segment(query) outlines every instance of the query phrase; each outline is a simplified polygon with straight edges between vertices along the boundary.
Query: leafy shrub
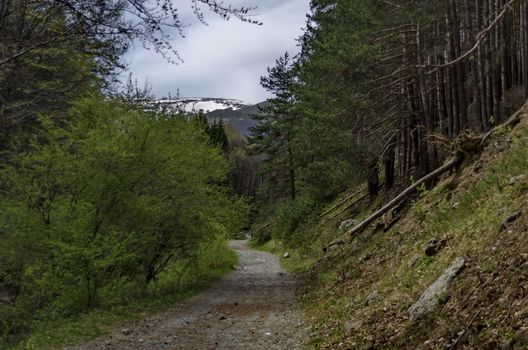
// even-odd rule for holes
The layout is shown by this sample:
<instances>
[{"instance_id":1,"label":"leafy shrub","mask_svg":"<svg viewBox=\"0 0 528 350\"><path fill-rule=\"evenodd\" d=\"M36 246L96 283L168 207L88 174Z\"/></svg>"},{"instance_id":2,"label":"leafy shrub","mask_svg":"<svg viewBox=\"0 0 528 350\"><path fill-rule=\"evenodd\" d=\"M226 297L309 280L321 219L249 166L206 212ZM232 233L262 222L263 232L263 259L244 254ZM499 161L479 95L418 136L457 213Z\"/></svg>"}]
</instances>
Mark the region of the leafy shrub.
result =
<instances>
[{"instance_id":1,"label":"leafy shrub","mask_svg":"<svg viewBox=\"0 0 528 350\"><path fill-rule=\"evenodd\" d=\"M147 288L170 266L186 266L184 273L216 267L226 262L225 238L228 232L236 232L245 225L247 209L245 202L231 198L224 185L229 166L219 149L211 145L203 129L181 117L137 110L123 104L94 97L77 102L70 114L71 122L58 128L46 119L41 120L46 129L36 136L25 152L0 168L0 292L7 293L11 301L6 305L0 304L0 334L6 337L26 331L31 319L55 318L75 315L97 306L109 306L124 302Z\"/></svg>"},{"instance_id":2,"label":"leafy shrub","mask_svg":"<svg viewBox=\"0 0 528 350\"><path fill-rule=\"evenodd\" d=\"M308 194L320 202L325 202L332 198L345 189L350 180L350 174L354 173L347 162L336 159L328 159L324 161L316 161L312 162L302 169L301 174L301 180L305 187Z\"/></svg>"},{"instance_id":3,"label":"leafy shrub","mask_svg":"<svg viewBox=\"0 0 528 350\"><path fill-rule=\"evenodd\" d=\"M264 229L256 231L258 230L253 231L251 239L252 243L256 246L261 246L268 242L273 238L271 234L271 230L269 229Z\"/></svg>"},{"instance_id":4,"label":"leafy shrub","mask_svg":"<svg viewBox=\"0 0 528 350\"><path fill-rule=\"evenodd\" d=\"M305 240L304 235L305 231L299 229L311 221L311 217L317 208L316 202L308 196L302 196L293 201L288 201L283 203L278 206L275 212L275 221L271 233L272 237L288 245L300 247Z\"/></svg>"}]
</instances>

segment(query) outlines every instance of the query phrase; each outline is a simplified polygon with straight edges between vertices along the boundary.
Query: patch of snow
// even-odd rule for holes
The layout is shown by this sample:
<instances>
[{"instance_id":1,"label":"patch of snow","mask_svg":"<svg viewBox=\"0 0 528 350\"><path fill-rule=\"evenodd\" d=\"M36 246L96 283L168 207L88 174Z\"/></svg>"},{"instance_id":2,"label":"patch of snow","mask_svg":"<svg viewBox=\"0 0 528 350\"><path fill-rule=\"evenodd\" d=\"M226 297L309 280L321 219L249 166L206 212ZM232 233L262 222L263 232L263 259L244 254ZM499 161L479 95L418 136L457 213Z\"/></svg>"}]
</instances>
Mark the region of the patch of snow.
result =
<instances>
[{"instance_id":1,"label":"patch of snow","mask_svg":"<svg viewBox=\"0 0 528 350\"><path fill-rule=\"evenodd\" d=\"M160 106L163 105L170 107L168 108L180 109L186 112L196 112L200 110L204 111L205 113L217 110L232 109L237 110L249 105L242 101L233 99L213 98L204 98L191 97L187 98L181 98L175 99L173 98L169 99L167 98L154 101L155 104Z\"/></svg>"}]
</instances>

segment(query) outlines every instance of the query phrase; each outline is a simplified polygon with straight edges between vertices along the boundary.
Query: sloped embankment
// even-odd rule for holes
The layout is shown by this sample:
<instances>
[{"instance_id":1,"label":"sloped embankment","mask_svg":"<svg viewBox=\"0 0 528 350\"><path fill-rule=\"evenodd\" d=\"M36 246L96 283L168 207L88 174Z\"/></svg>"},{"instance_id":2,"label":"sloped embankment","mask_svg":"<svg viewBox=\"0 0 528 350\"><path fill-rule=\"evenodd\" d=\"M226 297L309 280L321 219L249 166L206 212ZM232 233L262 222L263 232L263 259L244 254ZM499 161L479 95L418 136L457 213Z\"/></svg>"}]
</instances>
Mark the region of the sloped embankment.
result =
<instances>
[{"instance_id":1,"label":"sloped embankment","mask_svg":"<svg viewBox=\"0 0 528 350\"><path fill-rule=\"evenodd\" d=\"M333 248L328 260L310 276L302 302L306 316L312 323L310 334L313 347L327 349L386 349L390 348L425 349L528 349L528 113L525 105L521 113L521 121L513 130L503 129L493 135L482 153L466 159L460 171L445 176L431 192L422 187L415 200L405 206L402 218L385 233L375 224L348 244ZM427 297L431 308L414 316L415 303L458 262L461 266L449 279L448 283ZM338 229L339 221L331 223Z\"/></svg>"}]
</instances>

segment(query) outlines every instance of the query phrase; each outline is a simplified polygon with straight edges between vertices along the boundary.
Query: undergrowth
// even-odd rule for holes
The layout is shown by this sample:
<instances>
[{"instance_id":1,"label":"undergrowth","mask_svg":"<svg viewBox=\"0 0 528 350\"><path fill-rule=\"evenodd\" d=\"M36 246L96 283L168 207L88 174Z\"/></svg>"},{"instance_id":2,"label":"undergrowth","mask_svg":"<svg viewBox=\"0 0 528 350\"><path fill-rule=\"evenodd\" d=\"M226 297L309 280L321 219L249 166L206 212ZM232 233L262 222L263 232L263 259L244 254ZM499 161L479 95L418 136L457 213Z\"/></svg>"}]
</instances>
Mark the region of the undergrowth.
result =
<instances>
[{"instance_id":1,"label":"undergrowth","mask_svg":"<svg viewBox=\"0 0 528 350\"><path fill-rule=\"evenodd\" d=\"M300 250L292 249L288 250L277 241L275 240L271 240L266 243L262 245L260 245L254 242L250 242L250 247L262 251L277 255L279 257L279 261L282 268L287 271L293 273L302 273L307 271L315 263L316 259L310 255L302 254ZM287 256L285 257L285 253Z\"/></svg>"},{"instance_id":2,"label":"undergrowth","mask_svg":"<svg viewBox=\"0 0 528 350\"><path fill-rule=\"evenodd\" d=\"M196 263L190 265L179 262L171 264L148 288L141 293L133 293L120 303L110 308L98 308L74 318L65 318L50 320L35 320L32 326L34 331L28 337L17 344L7 348L15 350L38 349L55 349L70 344L75 344L89 340L108 333L120 327L124 327L132 322L156 313L199 293L230 271L237 264L238 258L235 252L227 248L225 238L219 238L208 244L203 246L199 249L196 258Z\"/></svg>"},{"instance_id":3,"label":"undergrowth","mask_svg":"<svg viewBox=\"0 0 528 350\"><path fill-rule=\"evenodd\" d=\"M526 206L528 198L528 127L515 128L510 139L506 131L489 146L480 159L485 165L482 172L475 171L472 166L476 159L466 160L466 166L459 172L442 181L430 191L422 191L398 223L386 233L374 232L371 227L349 245L338 248L324 268L314 275L301 302L307 319L312 320L310 345L315 348L348 349L409 347L414 348L437 348L446 345L452 333L456 334L472 317L475 311L456 309L464 306L464 296L474 292L475 273L496 275L503 272L500 263L515 256L516 243L522 251L523 240L513 240L511 246L498 244L508 236L516 236L515 230L501 230L500 226L508 216ZM457 256L466 256L469 260L468 272L460 278L454 291L439 298L439 309L416 328L408 322L407 309ZM474 339L491 344L503 338L518 344L518 332L501 322L493 331L475 331L473 338L467 336L468 345ZM489 307L490 319L508 310L499 300L505 300L512 305L515 300L508 300L514 293L510 291L502 297L485 302L475 297L482 307ZM446 238L447 245L438 255L426 256L423 249L430 238ZM320 240L327 241L339 235L335 222L319 224ZM522 280L510 278L508 285L498 287L513 291L522 288ZM359 221L370 213L376 206L370 206L354 217ZM512 183L512 176L521 179Z\"/></svg>"}]
</instances>

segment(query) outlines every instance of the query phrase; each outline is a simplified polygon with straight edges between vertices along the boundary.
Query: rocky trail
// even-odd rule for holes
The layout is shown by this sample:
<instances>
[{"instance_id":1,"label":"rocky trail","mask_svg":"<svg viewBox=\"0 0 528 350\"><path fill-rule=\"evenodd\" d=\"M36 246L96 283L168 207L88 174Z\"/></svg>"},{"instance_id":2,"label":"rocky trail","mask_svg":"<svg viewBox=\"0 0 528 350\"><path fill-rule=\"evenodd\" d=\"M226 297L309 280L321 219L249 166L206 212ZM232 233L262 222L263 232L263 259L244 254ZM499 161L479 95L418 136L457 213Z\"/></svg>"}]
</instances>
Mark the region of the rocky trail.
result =
<instances>
[{"instance_id":1,"label":"rocky trail","mask_svg":"<svg viewBox=\"0 0 528 350\"><path fill-rule=\"evenodd\" d=\"M248 249L246 241L232 241L228 244L239 254L239 265L236 270L214 284L206 291L188 300L174 306L163 313L141 321L131 326L82 346L68 349L195 349L296 349L301 347L301 321L297 310L295 293L297 281L293 275L283 272L276 257L271 254Z\"/></svg>"}]
</instances>

